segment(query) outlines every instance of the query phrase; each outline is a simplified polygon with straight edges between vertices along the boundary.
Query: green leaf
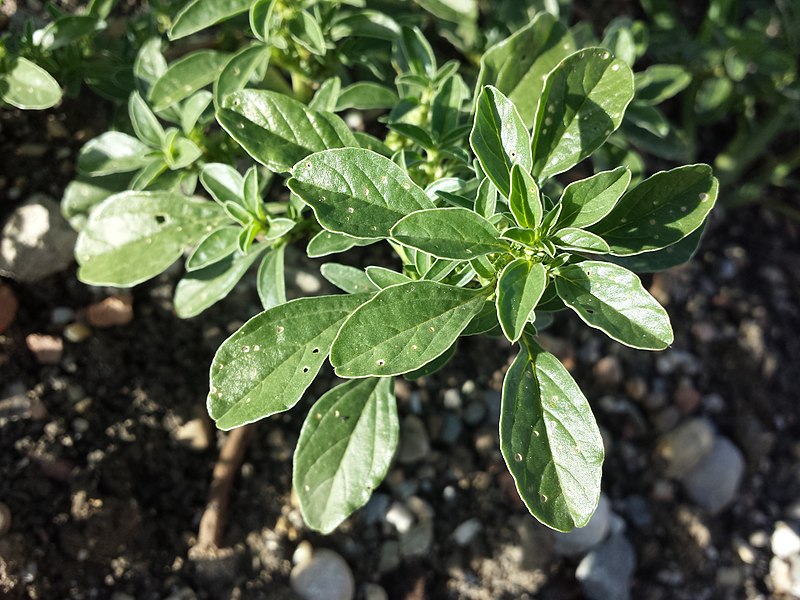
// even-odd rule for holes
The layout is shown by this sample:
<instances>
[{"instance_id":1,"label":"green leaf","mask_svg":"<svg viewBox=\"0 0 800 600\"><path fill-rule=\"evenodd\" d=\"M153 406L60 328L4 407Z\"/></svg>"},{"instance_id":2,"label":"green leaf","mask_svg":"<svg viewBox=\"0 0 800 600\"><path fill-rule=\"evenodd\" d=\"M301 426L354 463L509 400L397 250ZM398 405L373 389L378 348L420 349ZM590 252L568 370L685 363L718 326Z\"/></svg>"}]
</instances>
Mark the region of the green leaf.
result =
<instances>
[{"instance_id":1,"label":"green leaf","mask_svg":"<svg viewBox=\"0 0 800 600\"><path fill-rule=\"evenodd\" d=\"M5 70L0 73L0 100L17 108L35 110L46 109L56 105L62 97L62 90L57 81L43 68L23 57L9 58Z\"/></svg>"},{"instance_id":2,"label":"green leaf","mask_svg":"<svg viewBox=\"0 0 800 600\"><path fill-rule=\"evenodd\" d=\"M610 247L601 237L586 230L571 227L567 227L558 230L552 236L552 240L556 247L566 250L604 254L610 252Z\"/></svg>"},{"instance_id":3,"label":"green leaf","mask_svg":"<svg viewBox=\"0 0 800 600\"><path fill-rule=\"evenodd\" d=\"M236 204L242 204L244 184L243 178L237 170L227 164L219 163L208 163L203 166L200 175L200 179L203 186L218 203L232 202Z\"/></svg>"},{"instance_id":4,"label":"green leaf","mask_svg":"<svg viewBox=\"0 0 800 600\"><path fill-rule=\"evenodd\" d=\"M510 172L513 165L518 163L524 170L529 171L532 164L530 138L527 129L513 104L495 88L487 86L478 98L473 129L470 134L470 144L484 171L503 196L508 198L510 191Z\"/></svg>"},{"instance_id":5,"label":"green leaf","mask_svg":"<svg viewBox=\"0 0 800 600\"><path fill-rule=\"evenodd\" d=\"M341 80L337 75L324 81L318 88L308 106L313 109L321 111L334 112L336 108L336 104L341 90Z\"/></svg>"},{"instance_id":6,"label":"green leaf","mask_svg":"<svg viewBox=\"0 0 800 600\"><path fill-rule=\"evenodd\" d=\"M77 162L77 169L80 174L97 176L138 170L149 163L153 158L149 156L151 149L135 138L124 133L113 131L108 131L86 143L79 152Z\"/></svg>"},{"instance_id":7,"label":"green leaf","mask_svg":"<svg viewBox=\"0 0 800 600\"><path fill-rule=\"evenodd\" d=\"M257 291L263 307L266 310L285 303L286 301L286 295L284 271L284 254L285 246L280 246L271 250L266 254L259 267L257 278Z\"/></svg>"},{"instance_id":8,"label":"green leaf","mask_svg":"<svg viewBox=\"0 0 800 600\"><path fill-rule=\"evenodd\" d=\"M611 212L602 220L591 227L591 231L599 235L609 243L613 255L627 256L664 248L673 244L686 237L700 227L714 206L718 191L718 181L713 177L711 167L703 164L695 164L657 173L624 194Z\"/></svg>"},{"instance_id":9,"label":"green leaf","mask_svg":"<svg viewBox=\"0 0 800 600\"><path fill-rule=\"evenodd\" d=\"M532 174L540 182L552 176L566 171L594 152L621 124L626 107L633 97L633 75L629 66L619 59L614 59L609 51L601 48L589 48L575 53L563 60L548 76L537 110L533 128L533 165Z\"/></svg>"},{"instance_id":10,"label":"green leaf","mask_svg":"<svg viewBox=\"0 0 800 600\"><path fill-rule=\"evenodd\" d=\"M656 105L676 95L688 86L692 79L691 75L683 66L677 65L656 64L650 67L646 71L635 74L636 100L650 104Z\"/></svg>"},{"instance_id":11,"label":"green leaf","mask_svg":"<svg viewBox=\"0 0 800 600\"><path fill-rule=\"evenodd\" d=\"M208 308L228 295L251 266L261 255L265 249L265 245L258 245L250 248L246 254L239 252L229 255L221 260L201 269L187 273L178 283L175 290L174 299L175 312L179 318L190 318L198 315Z\"/></svg>"},{"instance_id":12,"label":"green leaf","mask_svg":"<svg viewBox=\"0 0 800 600\"><path fill-rule=\"evenodd\" d=\"M415 370L430 362L449 348L475 315L479 312L487 294L487 290L458 288L431 281L415 281L390 287L381 291L371 300L355 311L342 327L331 351L331 362L338 376L349 378L396 375Z\"/></svg>"},{"instance_id":13,"label":"green leaf","mask_svg":"<svg viewBox=\"0 0 800 600\"><path fill-rule=\"evenodd\" d=\"M149 100L154 110L159 111L170 107L191 95L198 90L213 82L217 77L230 57L228 54L210 50L198 50L181 58L170 64L167 70L153 85L149 93Z\"/></svg>"},{"instance_id":14,"label":"green leaf","mask_svg":"<svg viewBox=\"0 0 800 600\"><path fill-rule=\"evenodd\" d=\"M403 274L383 267L373 266L368 266L365 270L367 276L374 285L381 289L394 285L406 283L412 280L409 277Z\"/></svg>"},{"instance_id":15,"label":"green leaf","mask_svg":"<svg viewBox=\"0 0 800 600\"><path fill-rule=\"evenodd\" d=\"M509 207L518 225L523 228L530 229L536 229L542 224L543 210L538 187L531 176L516 163L511 170L511 183L509 199Z\"/></svg>"},{"instance_id":16,"label":"green leaf","mask_svg":"<svg viewBox=\"0 0 800 600\"><path fill-rule=\"evenodd\" d=\"M220 73L218 78L214 81L213 94L215 105L221 105L224 99L228 94L242 90L247 84L255 72L270 59L269 48L263 44L256 42L241 49L229 59Z\"/></svg>"},{"instance_id":17,"label":"green leaf","mask_svg":"<svg viewBox=\"0 0 800 600\"><path fill-rule=\"evenodd\" d=\"M514 103L527 128L533 124L537 104L542 93L545 77L563 59L575 50L575 43L567 29L557 18L546 12L542 11L527 25L511 36L490 48L482 57L477 89L481 90L483 85L493 85Z\"/></svg>"},{"instance_id":18,"label":"green leaf","mask_svg":"<svg viewBox=\"0 0 800 600\"><path fill-rule=\"evenodd\" d=\"M495 301L485 301L479 312L472 320L460 335L465 336L470 336L484 334L491 332L496 329L499 333L501 330L497 313L497 309Z\"/></svg>"},{"instance_id":19,"label":"green leaf","mask_svg":"<svg viewBox=\"0 0 800 600\"><path fill-rule=\"evenodd\" d=\"M190 135L192 131L212 101L213 96L209 91L202 90L195 93L184 102L180 110L181 114L181 129L186 136Z\"/></svg>"},{"instance_id":20,"label":"green leaf","mask_svg":"<svg viewBox=\"0 0 800 600\"><path fill-rule=\"evenodd\" d=\"M374 489L380 484L387 472L398 443L399 425L391 378L371 378L346 382L328 391L311 408L301 430L294 455L293 484L305 522L313 529L327 535L353 512L367 503Z\"/></svg>"},{"instance_id":21,"label":"green leaf","mask_svg":"<svg viewBox=\"0 0 800 600\"><path fill-rule=\"evenodd\" d=\"M674 338L668 314L660 304L645 290L637 276L624 268L607 262L585 261L580 263L559 267L555 281L558 296L590 326L599 329L615 340L634 348L650 350L662 350L671 344Z\"/></svg>"},{"instance_id":22,"label":"green leaf","mask_svg":"<svg viewBox=\"0 0 800 600\"><path fill-rule=\"evenodd\" d=\"M68 14L57 18L43 28L34 32L32 38L34 44L43 52L51 52L71 45L81 38L95 33L105 28L105 22L92 15L72 15Z\"/></svg>"},{"instance_id":23,"label":"green leaf","mask_svg":"<svg viewBox=\"0 0 800 600\"><path fill-rule=\"evenodd\" d=\"M387 158L368 150L358 148L345 148L314 153L295 165L292 170L293 177L287 183L288 187L312 208L319 223L327 230L361 238L384 238L389 236L390 229L404 216L419 209L432 208L433 204L424 191L411 180L407 173Z\"/></svg>"},{"instance_id":24,"label":"green leaf","mask_svg":"<svg viewBox=\"0 0 800 600\"><path fill-rule=\"evenodd\" d=\"M544 524L556 530L565 532L587 524L599 501L604 451L602 438L588 402L568 372L556 357L536 347L530 350L523 348L507 372L503 387L500 423L500 445L503 456L521 497L531 514Z\"/></svg>"},{"instance_id":25,"label":"green leaf","mask_svg":"<svg viewBox=\"0 0 800 600\"><path fill-rule=\"evenodd\" d=\"M67 185L61 203L61 212L75 230L82 229L91 210L111 195L127 189L131 178L129 172L98 177L79 176Z\"/></svg>"},{"instance_id":26,"label":"green leaf","mask_svg":"<svg viewBox=\"0 0 800 600\"><path fill-rule=\"evenodd\" d=\"M78 274L80 280L91 285L132 286L147 280L162 272L181 256L185 248L196 243L206 234L226 222L227 218L217 204L190 199L172 192L124 192L110 197L93 210L77 241L75 255L80 266Z\"/></svg>"},{"instance_id":27,"label":"green leaf","mask_svg":"<svg viewBox=\"0 0 800 600\"><path fill-rule=\"evenodd\" d=\"M373 284L364 271L355 267L350 266L337 263L326 263L321 266L320 271L323 277L329 282L340 289L348 293L352 294L364 292L376 292L379 288Z\"/></svg>"},{"instance_id":28,"label":"green leaf","mask_svg":"<svg viewBox=\"0 0 800 600\"><path fill-rule=\"evenodd\" d=\"M233 254L237 247L237 241L240 231L238 227L224 226L213 231L203 238L186 261L186 270L191 272L211 265Z\"/></svg>"},{"instance_id":29,"label":"green leaf","mask_svg":"<svg viewBox=\"0 0 800 600\"><path fill-rule=\"evenodd\" d=\"M187 4L176 16L168 33L170 40L176 40L193 34L248 10L253 0L193 0Z\"/></svg>"},{"instance_id":30,"label":"green leaf","mask_svg":"<svg viewBox=\"0 0 800 600\"><path fill-rule=\"evenodd\" d=\"M166 61L161 53L161 47L162 41L160 37L152 37L145 41L140 48L134 63L133 69L134 81L137 89L143 97L147 97L152 86L166 71L168 67Z\"/></svg>"},{"instance_id":31,"label":"green leaf","mask_svg":"<svg viewBox=\"0 0 800 600\"><path fill-rule=\"evenodd\" d=\"M313 54L323 56L326 51L326 45L324 36L320 26L312 15L306 11L301 11L296 17L289 22L287 28L293 40Z\"/></svg>"},{"instance_id":32,"label":"green leaf","mask_svg":"<svg viewBox=\"0 0 800 600\"><path fill-rule=\"evenodd\" d=\"M306 250L307 255L311 258L317 258L333 254L344 252L356 246L365 246L376 242L378 239L361 239L348 236L323 230L314 236L308 243Z\"/></svg>"},{"instance_id":33,"label":"green leaf","mask_svg":"<svg viewBox=\"0 0 800 600\"><path fill-rule=\"evenodd\" d=\"M436 75L437 64L433 49L419 28L405 26L401 28L399 42L395 46L396 51L395 58L400 67L401 72L410 72L416 75L431 79Z\"/></svg>"},{"instance_id":34,"label":"green leaf","mask_svg":"<svg viewBox=\"0 0 800 600\"><path fill-rule=\"evenodd\" d=\"M440 370L453 358L458 348L458 342L456 341L451 347L442 354L422 367L413 371L407 373L402 376L409 381L414 381L423 377L427 377Z\"/></svg>"},{"instance_id":35,"label":"green leaf","mask_svg":"<svg viewBox=\"0 0 800 600\"><path fill-rule=\"evenodd\" d=\"M263 90L243 90L227 95L217 113L217 118L222 126L251 156L274 172L287 172L299 161L313 153L331 148L353 147L359 144L343 120L333 114L313 110L285 95Z\"/></svg>"},{"instance_id":36,"label":"green leaf","mask_svg":"<svg viewBox=\"0 0 800 600\"><path fill-rule=\"evenodd\" d=\"M491 223L473 211L462 208L434 208L414 212L401 219L391 230L391 237L403 245L421 250L436 257L463 260L469 260L482 255L508 250L508 245L500 239L498 232Z\"/></svg>"},{"instance_id":37,"label":"green leaf","mask_svg":"<svg viewBox=\"0 0 800 600\"><path fill-rule=\"evenodd\" d=\"M580 228L595 224L610 213L630 183L632 173L625 167L619 167L611 171L600 172L588 178L571 183L564 190L559 201L562 206L558 221L558 228L571 227Z\"/></svg>"},{"instance_id":38,"label":"green leaf","mask_svg":"<svg viewBox=\"0 0 800 600\"><path fill-rule=\"evenodd\" d=\"M469 96L469 90L461 77L456 75L451 77L444 81L431 102L431 129L439 141L460 126L465 113L463 106Z\"/></svg>"},{"instance_id":39,"label":"green leaf","mask_svg":"<svg viewBox=\"0 0 800 600\"><path fill-rule=\"evenodd\" d=\"M672 245L660 250L630 256L620 257L610 256L606 258L614 263L624 267L629 270L641 273L648 273L666 270L685 263L693 257L700 245L707 222L704 222L702 226L680 241Z\"/></svg>"},{"instance_id":40,"label":"green leaf","mask_svg":"<svg viewBox=\"0 0 800 600\"><path fill-rule=\"evenodd\" d=\"M501 273L497 283L497 298L496 302L498 318L505 336L512 342L517 341L522 334L524 328L541 297L547 285L547 271L541 263L519 258L508 263Z\"/></svg>"},{"instance_id":41,"label":"green leaf","mask_svg":"<svg viewBox=\"0 0 800 600\"><path fill-rule=\"evenodd\" d=\"M252 318L220 346L212 363L210 375L210 391L207 404L209 414L220 429L228 430L289 409L297 403L320 369L343 322L357 307L368 299L369 294L325 296L297 299L275 307Z\"/></svg>"},{"instance_id":42,"label":"green leaf","mask_svg":"<svg viewBox=\"0 0 800 600\"><path fill-rule=\"evenodd\" d=\"M335 107L336 112L352 108L362 110L392 108L399 100L395 91L383 85L372 82L357 82L341 90Z\"/></svg>"}]
</instances>

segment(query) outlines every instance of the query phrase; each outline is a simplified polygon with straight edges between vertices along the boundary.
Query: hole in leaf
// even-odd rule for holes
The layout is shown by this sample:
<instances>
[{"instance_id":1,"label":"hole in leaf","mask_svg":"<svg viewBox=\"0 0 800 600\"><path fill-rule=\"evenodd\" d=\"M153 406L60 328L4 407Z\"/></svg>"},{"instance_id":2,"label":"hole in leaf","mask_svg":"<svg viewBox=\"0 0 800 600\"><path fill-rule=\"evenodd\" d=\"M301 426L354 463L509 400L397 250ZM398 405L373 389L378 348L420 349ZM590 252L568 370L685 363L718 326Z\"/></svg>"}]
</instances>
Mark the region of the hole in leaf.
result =
<instances>
[{"instance_id":1,"label":"hole in leaf","mask_svg":"<svg viewBox=\"0 0 800 600\"><path fill-rule=\"evenodd\" d=\"M156 214L155 219L158 224L162 224L166 222L166 217L165 217L162 215L157 215Z\"/></svg>"},{"instance_id":2,"label":"hole in leaf","mask_svg":"<svg viewBox=\"0 0 800 600\"><path fill-rule=\"evenodd\" d=\"M303 366L302 372L305 373L309 372L309 367L305 366L304 368Z\"/></svg>"},{"instance_id":3,"label":"hole in leaf","mask_svg":"<svg viewBox=\"0 0 800 600\"><path fill-rule=\"evenodd\" d=\"M317 347L315 347L312 351L312 353L316 354L319 353L320 349Z\"/></svg>"},{"instance_id":4,"label":"hole in leaf","mask_svg":"<svg viewBox=\"0 0 800 600\"><path fill-rule=\"evenodd\" d=\"M594 309L587 308L586 311L589 314L594 314Z\"/></svg>"}]
</instances>

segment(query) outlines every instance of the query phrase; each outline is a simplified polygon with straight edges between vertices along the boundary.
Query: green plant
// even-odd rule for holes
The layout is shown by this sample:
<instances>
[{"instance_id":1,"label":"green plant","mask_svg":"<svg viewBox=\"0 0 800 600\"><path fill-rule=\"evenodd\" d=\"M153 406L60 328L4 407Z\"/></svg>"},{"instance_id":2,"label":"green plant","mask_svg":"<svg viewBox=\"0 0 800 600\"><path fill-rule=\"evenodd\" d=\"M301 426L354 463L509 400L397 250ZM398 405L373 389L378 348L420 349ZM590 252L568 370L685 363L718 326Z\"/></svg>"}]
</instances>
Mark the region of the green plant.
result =
<instances>
[{"instance_id":1,"label":"green plant","mask_svg":"<svg viewBox=\"0 0 800 600\"><path fill-rule=\"evenodd\" d=\"M628 63L602 47L582 48L556 19L544 13L484 56L473 94L454 60L439 66L434 50L419 28L398 25L385 14L339 2L245 2L224 4L195 0L181 10L169 29L175 39L247 13L255 40L229 54L204 48L166 65L157 38L142 45L133 69L136 86L127 103L131 134L115 130L85 145L78 160L79 177L65 193L64 210L81 231L76 248L80 280L97 285L132 286L158 275L190 249L174 296L178 315L190 318L224 297L256 262L258 289L264 308L221 345L210 368L209 413L220 429L231 429L289 409L298 403L326 360L348 381L328 391L310 408L295 452L294 485L307 523L327 533L365 502L386 473L399 437L392 377L418 378L440 369L456 352L459 336L502 335L521 348L505 379L500 424L501 450L525 504L536 518L562 532L586 525L599 499L603 444L588 402L562 364L537 343L537 334L559 310L571 309L588 325L631 347L652 350L667 348L674 338L667 314L630 270L659 270L687 260L696 247L719 188L709 166L697 164L659 172L631 186L631 170L619 164L580 180L574 168L600 151L619 128L634 97L634 76ZM322 265L321 274L345 294L286 300L283 266L285 246L305 240L309 257L322 257L385 241L397 256L397 270L371 265L361 269L333 262ZM384 109L385 138L351 130L337 112L352 109ZM198 180L213 202L192 195ZM571 184L564 186L556 178L569 171Z\"/></svg>"}]
</instances>

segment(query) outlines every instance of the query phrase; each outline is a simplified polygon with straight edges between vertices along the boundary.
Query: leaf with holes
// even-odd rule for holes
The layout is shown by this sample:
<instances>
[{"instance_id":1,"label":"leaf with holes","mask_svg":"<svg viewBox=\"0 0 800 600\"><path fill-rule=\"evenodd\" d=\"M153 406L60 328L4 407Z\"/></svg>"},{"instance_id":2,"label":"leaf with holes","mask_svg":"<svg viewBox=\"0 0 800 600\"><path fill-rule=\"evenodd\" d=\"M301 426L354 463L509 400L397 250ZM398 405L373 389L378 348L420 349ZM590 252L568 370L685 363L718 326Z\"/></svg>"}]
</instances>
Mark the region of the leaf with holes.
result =
<instances>
[{"instance_id":1,"label":"leaf with holes","mask_svg":"<svg viewBox=\"0 0 800 600\"><path fill-rule=\"evenodd\" d=\"M359 238L384 238L390 236L390 230L403 216L420 209L433 208L433 204L423 190L416 185L404 171L389 159L369 150L353 148L344 148L324 151L310 155L293 167L288 187L313 209L318 221L325 229Z\"/></svg>"},{"instance_id":2,"label":"leaf with holes","mask_svg":"<svg viewBox=\"0 0 800 600\"><path fill-rule=\"evenodd\" d=\"M81 281L94 285L132 286L147 280L162 272L180 257L188 246L196 243L204 236L227 221L226 215L219 206L213 203L189 199L180 194L169 192L124 192L110 197L94 209L78 238L75 253L79 266L78 276Z\"/></svg>"},{"instance_id":3,"label":"leaf with holes","mask_svg":"<svg viewBox=\"0 0 800 600\"><path fill-rule=\"evenodd\" d=\"M532 162L529 133L513 104L495 88L487 86L478 98L473 128L470 135L470 144L484 171L503 196L508 198L510 190L510 173L513 165L518 164L526 171L530 171Z\"/></svg>"},{"instance_id":4,"label":"leaf with holes","mask_svg":"<svg viewBox=\"0 0 800 600\"><path fill-rule=\"evenodd\" d=\"M506 373L503 386L500 423L500 441L501 451L521 498L532 515L548 527L565 532L587 524L599 501L604 450L602 438L588 402L568 372L555 356L543 351L535 343L526 343Z\"/></svg>"},{"instance_id":5,"label":"leaf with holes","mask_svg":"<svg viewBox=\"0 0 800 600\"><path fill-rule=\"evenodd\" d=\"M354 511L366 504L372 492L385 477L397 446L399 435L399 425L391 378L369 378L364 380L350 381L335 387L322 396L311 408L301 430L294 455L293 484L305 522L312 528L327 535Z\"/></svg>"},{"instance_id":6,"label":"leaf with holes","mask_svg":"<svg viewBox=\"0 0 800 600\"><path fill-rule=\"evenodd\" d=\"M585 261L580 263L559 267L555 281L558 296L589 325L603 331L613 339L634 348L650 350L662 350L673 342L673 333L668 314L644 288L637 276L621 266L599 261Z\"/></svg>"},{"instance_id":7,"label":"leaf with holes","mask_svg":"<svg viewBox=\"0 0 800 600\"><path fill-rule=\"evenodd\" d=\"M536 263L520 258L512 261L504 268L498 280L497 285L496 303L498 318L504 334L510 341L514 342L518 340L522 334L524 328L541 297L546 287L548 279L545 267L540 263Z\"/></svg>"},{"instance_id":8,"label":"leaf with holes","mask_svg":"<svg viewBox=\"0 0 800 600\"><path fill-rule=\"evenodd\" d=\"M542 95L538 105L533 127L533 166L532 173L539 182L569 169L597 150L620 125L626 108L634 95L633 76L630 68L623 61L616 59L606 50L601 48L590 48L575 53L566 58L548 75Z\"/></svg>"},{"instance_id":9,"label":"leaf with holes","mask_svg":"<svg viewBox=\"0 0 800 600\"><path fill-rule=\"evenodd\" d=\"M708 165L695 164L657 173L624 194L611 212L604 219L589 228L609 243L612 253L619 256L627 256L665 248L688 236L702 225L715 203L718 191L718 182Z\"/></svg>"},{"instance_id":10,"label":"leaf with holes","mask_svg":"<svg viewBox=\"0 0 800 600\"><path fill-rule=\"evenodd\" d=\"M392 228L390 233L392 238L405 246L415 248L439 258L469 260L482 255L507 251L508 247L507 243L500 239L498 232L491 223L473 211L462 208L433 208L414 212L403 218Z\"/></svg>"},{"instance_id":11,"label":"leaf with holes","mask_svg":"<svg viewBox=\"0 0 800 600\"><path fill-rule=\"evenodd\" d=\"M343 120L334 114L311 109L291 98L279 93L262 90L243 90L226 95L217 111L217 119L222 126L251 156L271 170L277 172L287 172L299 161L316 152L333 148L358 147L357 141Z\"/></svg>"},{"instance_id":12,"label":"leaf with holes","mask_svg":"<svg viewBox=\"0 0 800 600\"><path fill-rule=\"evenodd\" d=\"M398 375L417 369L430 362L449 348L481 308L490 290L478 289L464 289L429 281L414 281L385 288L371 300L355 311L342 327L331 351L331 363L340 377L351 378Z\"/></svg>"},{"instance_id":13,"label":"leaf with holes","mask_svg":"<svg viewBox=\"0 0 800 600\"><path fill-rule=\"evenodd\" d=\"M209 413L220 429L228 430L289 409L297 403L320 369L343 322L356 308L369 299L368 294L312 297L294 300L268 310L252 318L220 346L212 362L210 377L210 391L207 404Z\"/></svg>"}]
</instances>

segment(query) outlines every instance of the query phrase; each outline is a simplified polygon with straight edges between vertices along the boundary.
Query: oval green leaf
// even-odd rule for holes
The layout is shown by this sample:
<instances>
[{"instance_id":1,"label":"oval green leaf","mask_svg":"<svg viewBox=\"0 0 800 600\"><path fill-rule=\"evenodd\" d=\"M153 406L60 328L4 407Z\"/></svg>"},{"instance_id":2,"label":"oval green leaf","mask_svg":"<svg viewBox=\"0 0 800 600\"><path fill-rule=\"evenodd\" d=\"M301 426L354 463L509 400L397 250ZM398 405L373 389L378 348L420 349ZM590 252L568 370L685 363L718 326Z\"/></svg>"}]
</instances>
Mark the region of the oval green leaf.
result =
<instances>
[{"instance_id":1,"label":"oval green leaf","mask_svg":"<svg viewBox=\"0 0 800 600\"><path fill-rule=\"evenodd\" d=\"M539 190L533 178L516 163L511 170L511 187L509 199L509 206L518 225L522 228L534 230L540 226L543 218L543 209Z\"/></svg>"},{"instance_id":2,"label":"oval green leaf","mask_svg":"<svg viewBox=\"0 0 800 600\"><path fill-rule=\"evenodd\" d=\"M311 408L301 430L294 455L293 484L304 519L311 528L326 534L332 531L353 512L363 506L386 475L397 446L399 434L396 400L393 394L391 378L371 378L363 380L350 381L335 387L322 396Z\"/></svg>"},{"instance_id":3,"label":"oval green leaf","mask_svg":"<svg viewBox=\"0 0 800 600\"><path fill-rule=\"evenodd\" d=\"M167 70L153 85L149 93L149 101L155 111L167 109L215 80L230 57L230 54L209 50L198 50L181 58L170 64Z\"/></svg>"},{"instance_id":4,"label":"oval green leaf","mask_svg":"<svg viewBox=\"0 0 800 600\"><path fill-rule=\"evenodd\" d=\"M609 245L599 236L591 232L576 228L570 227L560 229L553 234L551 239L556 247L566 250L604 254L610 251Z\"/></svg>"},{"instance_id":5,"label":"oval green leaf","mask_svg":"<svg viewBox=\"0 0 800 600\"><path fill-rule=\"evenodd\" d=\"M621 266L599 261L586 261L579 263L560 267L555 282L558 296L590 326L601 330L613 339L633 348L652 350L662 350L671 344L674 338L668 314L664 308L645 290L637 276Z\"/></svg>"},{"instance_id":6,"label":"oval green leaf","mask_svg":"<svg viewBox=\"0 0 800 600\"><path fill-rule=\"evenodd\" d=\"M226 226L213 231L203 238L186 261L186 270L190 272L207 267L231 255L237 249L237 241L241 228Z\"/></svg>"},{"instance_id":7,"label":"oval green leaf","mask_svg":"<svg viewBox=\"0 0 800 600\"><path fill-rule=\"evenodd\" d=\"M0 73L0 100L17 108L35 110L46 109L56 105L62 97L62 90L57 81L43 68L23 57L8 58L8 64L4 72Z\"/></svg>"},{"instance_id":8,"label":"oval green leaf","mask_svg":"<svg viewBox=\"0 0 800 600\"><path fill-rule=\"evenodd\" d=\"M498 319L506 338L513 342L517 341L522 334L524 328L541 297L547 285L547 272L544 266L540 263L518 258L509 263L503 270L497 282L497 296L496 303Z\"/></svg>"},{"instance_id":9,"label":"oval green leaf","mask_svg":"<svg viewBox=\"0 0 800 600\"><path fill-rule=\"evenodd\" d=\"M77 170L82 174L95 176L134 171L139 169L148 164L153 158L149 155L151 149L137 139L124 133L113 131L108 131L86 143L79 152L77 162Z\"/></svg>"},{"instance_id":10,"label":"oval green leaf","mask_svg":"<svg viewBox=\"0 0 800 600\"><path fill-rule=\"evenodd\" d=\"M284 262L285 246L280 246L269 251L262 261L257 274L257 291L263 307L266 310L285 303L286 301L286 290L284 272L285 260Z\"/></svg>"},{"instance_id":11,"label":"oval green leaf","mask_svg":"<svg viewBox=\"0 0 800 600\"><path fill-rule=\"evenodd\" d=\"M597 173L591 177L571 183L565 188L559 201L562 206L557 225L558 228L567 227L582 228L596 223L609 214L625 191L631 180L631 172L624 165L613 170Z\"/></svg>"},{"instance_id":12,"label":"oval green leaf","mask_svg":"<svg viewBox=\"0 0 800 600\"><path fill-rule=\"evenodd\" d=\"M252 0L193 0L188 3L176 16L168 33L170 40L176 40L187 36L230 18L236 15L247 11L252 3Z\"/></svg>"}]
</instances>

